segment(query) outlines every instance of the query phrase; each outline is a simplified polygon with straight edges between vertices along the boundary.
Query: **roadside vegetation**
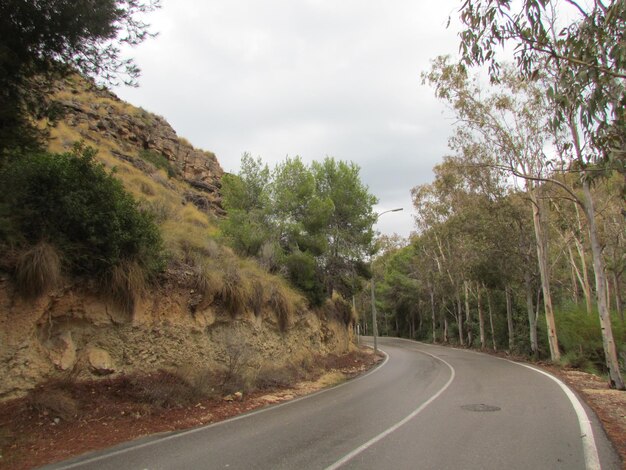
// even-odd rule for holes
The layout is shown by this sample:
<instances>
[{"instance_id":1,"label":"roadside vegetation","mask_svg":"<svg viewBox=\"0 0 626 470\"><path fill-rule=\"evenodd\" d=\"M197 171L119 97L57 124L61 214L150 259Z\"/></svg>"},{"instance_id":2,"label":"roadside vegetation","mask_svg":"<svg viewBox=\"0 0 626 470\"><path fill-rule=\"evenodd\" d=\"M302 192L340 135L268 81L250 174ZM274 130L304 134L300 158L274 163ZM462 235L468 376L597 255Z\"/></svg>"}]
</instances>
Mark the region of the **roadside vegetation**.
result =
<instances>
[{"instance_id":1,"label":"roadside vegetation","mask_svg":"<svg viewBox=\"0 0 626 470\"><path fill-rule=\"evenodd\" d=\"M626 367L626 335L624 305L626 255L624 194L626 68L623 33L626 22L626 7L622 1L596 2L591 6L568 2L527 0L518 4L477 0L465 2L460 11L463 28L459 63L448 57L437 57L422 80L434 88L436 96L450 108L456 123L448 144L452 153L436 166L434 182L415 187L412 192L416 213L416 234L405 247L389 242L387 251L375 261L375 276L385 333L521 354L605 373L612 388L625 389L622 373ZM514 45L516 64L501 61L497 49L501 45ZM486 84L476 67L485 65L491 81Z\"/></svg>"}]
</instances>

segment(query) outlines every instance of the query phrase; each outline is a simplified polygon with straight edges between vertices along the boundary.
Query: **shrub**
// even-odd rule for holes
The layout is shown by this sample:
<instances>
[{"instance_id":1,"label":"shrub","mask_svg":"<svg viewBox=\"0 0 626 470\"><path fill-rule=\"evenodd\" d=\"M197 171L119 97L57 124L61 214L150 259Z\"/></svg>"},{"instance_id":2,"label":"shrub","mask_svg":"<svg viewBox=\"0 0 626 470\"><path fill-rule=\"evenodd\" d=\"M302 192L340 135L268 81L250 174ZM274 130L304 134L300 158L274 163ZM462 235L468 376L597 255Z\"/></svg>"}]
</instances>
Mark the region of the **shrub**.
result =
<instances>
[{"instance_id":1,"label":"shrub","mask_svg":"<svg viewBox=\"0 0 626 470\"><path fill-rule=\"evenodd\" d=\"M129 377L125 379L128 383L126 386L129 396L136 401L158 407L165 408L174 408L189 404L203 397L182 375L175 372L163 370L159 370L158 372L142 376Z\"/></svg>"},{"instance_id":2,"label":"shrub","mask_svg":"<svg viewBox=\"0 0 626 470\"><path fill-rule=\"evenodd\" d=\"M5 226L0 235L3 245L32 246L44 240L55 246L62 255L65 265L73 274L101 275L107 273L115 266L127 260L134 260L151 275L162 268L163 264L160 235L151 215L138 209L137 203L124 189L121 183L101 165L94 162L95 150L77 145L73 152L64 154L41 153L13 157L0 168L0 219Z\"/></svg>"},{"instance_id":3,"label":"shrub","mask_svg":"<svg viewBox=\"0 0 626 470\"><path fill-rule=\"evenodd\" d=\"M297 381L299 377L298 370L292 366L279 367L279 368L271 366L264 366L259 369L255 383L256 388L263 390L282 388L288 388L294 385Z\"/></svg>"},{"instance_id":4,"label":"shrub","mask_svg":"<svg viewBox=\"0 0 626 470\"><path fill-rule=\"evenodd\" d=\"M77 416L79 408L78 403L72 396L69 391L58 388L42 388L36 389L29 394L28 401L29 405L38 412L47 414L54 418L59 418L65 421L69 421L73 419Z\"/></svg>"},{"instance_id":5,"label":"shrub","mask_svg":"<svg viewBox=\"0 0 626 470\"><path fill-rule=\"evenodd\" d=\"M345 300L338 294L334 293L331 299L327 299L323 307L323 312L326 318L330 319L333 318L343 323L347 326L356 320L356 314L353 309L351 304Z\"/></svg>"},{"instance_id":6,"label":"shrub","mask_svg":"<svg viewBox=\"0 0 626 470\"><path fill-rule=\"evenodd\" d=\"M168 159L162 154L158 152L150 150L144 150L140 152L139 157L155 166L158 169L162 169L167 173L168 177L173 177L178 174L177 170L173 167Z\"/></svg>"},{"instance_id":7,"label":"shrub","mask_svg":"<svg viewBox=\"0 0 626 470\"><path fill-rule=\"evenodd\" d=\"M313 306L317 306L322 305L325 297L325 293L323 284L318 273L315 258L311 255L307 253L296 251L286 257L285 263L288 271L288 277L292 284L304 293Z\"/></svg>"},{"instance_id":8,"label":"shrub","mask_svg":"<svg viewBox=\"0 0 626 470\"><path fill-rule=\"evenodd\" d=\"M38 297L49 289L55 287L60 282L61 274L61 265L60 258L55 247L46 242L42 241L26 251L18 258L15 270L17 291L24 297Z\"/></svg>"}]
</instances>

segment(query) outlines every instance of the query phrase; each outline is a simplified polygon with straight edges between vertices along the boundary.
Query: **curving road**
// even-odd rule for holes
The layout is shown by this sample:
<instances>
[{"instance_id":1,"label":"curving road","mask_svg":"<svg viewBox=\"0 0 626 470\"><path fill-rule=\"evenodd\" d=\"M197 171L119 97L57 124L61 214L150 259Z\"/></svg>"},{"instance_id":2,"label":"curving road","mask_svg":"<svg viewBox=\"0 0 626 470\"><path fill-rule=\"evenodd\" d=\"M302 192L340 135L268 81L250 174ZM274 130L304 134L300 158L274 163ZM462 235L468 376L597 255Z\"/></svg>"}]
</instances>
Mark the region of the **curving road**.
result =
<instances>
[{"instance_id":1,"label":"curving road","mask_svg":"<svg viewBox=\"0 0 626 470\"><path fill-rule=\"evenodd\" d=\"M553 378L525 366L479 353L383 337L379 346L389 355L384 364L366 375L329 390L213 425L188 431L149 438L45 468L54 469L335 469L598 469L620 469L619 459L591 412L584 407L568 389L564 389Z\"/></svg>"}]
</instances>

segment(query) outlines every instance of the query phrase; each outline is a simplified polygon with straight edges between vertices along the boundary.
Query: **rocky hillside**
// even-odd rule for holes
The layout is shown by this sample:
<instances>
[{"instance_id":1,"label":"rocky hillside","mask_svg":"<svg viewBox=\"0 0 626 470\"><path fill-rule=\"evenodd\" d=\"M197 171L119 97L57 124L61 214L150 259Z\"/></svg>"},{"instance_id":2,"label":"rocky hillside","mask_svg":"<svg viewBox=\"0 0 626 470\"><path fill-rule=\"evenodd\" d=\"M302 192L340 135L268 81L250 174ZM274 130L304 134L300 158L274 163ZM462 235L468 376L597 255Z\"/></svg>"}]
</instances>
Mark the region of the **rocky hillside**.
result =
<instances>
[{"instance_id":1,"label":"rocky hillside","mask_svg":"<svg viewBox=\"0 0 626 470\"><path fill-rule=\"evenodd\" d=\"M101 157L114 157L107 162L115 164L115 159L129 163L145 173L151 173L151 162L145 159L154 156L165 159L170 175L190 185L182 195L203 210L207 210L222 214L219 191L223 171L214 153L194 148L185 138L180 138L164 118L122 101L112 92L78 76L71 76L54 84L49 99L42 110L50 117L40 122L50 133L50 149L56 151L69 150L76 141L80 140L99 149Z\"/></svg>"},{"instance_id":2,"label":"rocky hillside","mask_svg":"<svg viewBox=\"0 0 626 470\"><path fill-rule=\"evenodd\" d=\"M232 368L234 356L241 362L245 357L245 370L252 374L287 366L295 367L314 354L341 353L351 348L349 329L333 312L332 304L318 312L309 311L305 300L279 277L269 274L254 261L241 259L220 242L218 220L223 214L219 192L222 170L214 154L197 149L177 135L164 119L121 101L113 94L75 75L54 85L54 91L42 106L42 117L37 123L49 133L49 151L61 153L71 149L75 142L82 141L98 150L97 159L110 168L144 209L153 213L160 230L168 260L166 269L146 288L136 289L126 307L108 297L97 279L78 279L67 276L55 287L34 299L18 295L11 269L0 268L0 400L22 396L39 384L52 380L89 380L129 374L145 374L164 369L171 372L208 370L223 374Z\"/></svg>"}]
</instances>

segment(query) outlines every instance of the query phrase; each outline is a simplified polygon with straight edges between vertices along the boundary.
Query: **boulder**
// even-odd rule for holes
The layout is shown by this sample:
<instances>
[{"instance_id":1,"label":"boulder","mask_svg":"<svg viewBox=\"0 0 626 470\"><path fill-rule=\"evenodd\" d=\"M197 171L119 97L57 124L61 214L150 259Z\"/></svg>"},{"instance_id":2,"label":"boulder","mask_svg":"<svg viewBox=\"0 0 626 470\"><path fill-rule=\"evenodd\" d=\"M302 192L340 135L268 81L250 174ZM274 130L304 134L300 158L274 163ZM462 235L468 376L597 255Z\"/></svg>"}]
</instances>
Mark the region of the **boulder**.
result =
<instances>
[{"instance_id":1,"label":"boulder","mask_svg":"<svg viewBox=\"0 0 626 470\"><path fill-rule=\"evenodd\" d=\"M92 347L87 350L87 358L91 372L97 375L108 375L114 373L116 369L113 361L109 353L103 349L95 347Z\"/></svg>"}]
</instances>

